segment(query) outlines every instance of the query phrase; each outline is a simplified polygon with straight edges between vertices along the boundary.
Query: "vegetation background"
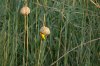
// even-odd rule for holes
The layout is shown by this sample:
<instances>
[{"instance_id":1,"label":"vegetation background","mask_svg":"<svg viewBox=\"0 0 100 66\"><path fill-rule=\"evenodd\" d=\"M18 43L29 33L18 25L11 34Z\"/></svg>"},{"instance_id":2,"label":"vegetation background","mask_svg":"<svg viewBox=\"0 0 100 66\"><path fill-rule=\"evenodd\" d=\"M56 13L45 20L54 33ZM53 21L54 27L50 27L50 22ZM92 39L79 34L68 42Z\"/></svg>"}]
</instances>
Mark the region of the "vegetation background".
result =
<instances>
[{"instance_id":1,"label":"vegetation background","mask_svg":"<svg viewBox=\"0 0 100 66\"><path fill-rule=\"evenodd\" d=\"M28 6L29 7L30 7L31 12L28 16L28 50L27 52L25 47L24 49L24 16L20 14L20 10L23 6L24 4L24 0L0 0L0 66L100 66L100 8L98 4L100 4L100 0L27 0ZM40 27L42 27L44 19L43 21L43 18L44 14L46 14L46 26L50 28L51 32L51 34L45 39L47 40L41 40L39 33L40 29ZM26 57L26 52L28 55L28 57Z\"/></svg>"}]
</instances>

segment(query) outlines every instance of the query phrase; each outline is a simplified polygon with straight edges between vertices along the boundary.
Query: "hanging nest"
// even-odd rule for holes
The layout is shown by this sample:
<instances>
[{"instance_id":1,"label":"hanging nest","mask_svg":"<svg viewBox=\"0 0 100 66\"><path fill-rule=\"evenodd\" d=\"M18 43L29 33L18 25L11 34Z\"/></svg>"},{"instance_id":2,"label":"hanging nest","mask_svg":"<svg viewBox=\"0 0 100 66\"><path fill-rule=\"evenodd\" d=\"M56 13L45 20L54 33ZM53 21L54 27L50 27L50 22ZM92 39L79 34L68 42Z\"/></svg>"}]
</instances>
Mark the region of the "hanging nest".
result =
<instances>
[{"instance_id":1,"label":"hanging nest","mask_svg":"<svg viewBox=\"0 0 100 66\"><path fill-rule=\"evenodd\" d=\"M21 14L26 16L27 15L30 13L30 8L27 6L23 6L20 11Z\"/></svg>"},{"instance_id":2,"label":"hanging nest","mask_svg":"<svg viewBox=\"0 0 100 66\"><path fill-rule=\"evenodd\" d=\"M48 27L42 26L44 27L41 27L40 31L40 35L42 39L46 39L46 35L47 37L50 33L50 29Z\"/></svg>"}]
</instances>

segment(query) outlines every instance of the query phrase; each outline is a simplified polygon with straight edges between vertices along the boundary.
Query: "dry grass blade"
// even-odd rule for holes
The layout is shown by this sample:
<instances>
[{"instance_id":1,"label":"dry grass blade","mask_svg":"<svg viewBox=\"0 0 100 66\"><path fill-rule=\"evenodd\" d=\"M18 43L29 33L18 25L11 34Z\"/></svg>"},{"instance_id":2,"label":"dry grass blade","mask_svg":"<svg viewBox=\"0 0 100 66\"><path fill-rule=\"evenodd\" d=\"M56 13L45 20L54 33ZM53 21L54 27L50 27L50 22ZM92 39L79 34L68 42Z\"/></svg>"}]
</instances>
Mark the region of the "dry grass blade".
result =
<instances>
[{"instance_id":1,"label":"dry grass blade","mask_svg":"<svg viewBox=\"0 0 100 66\"><path fill-rule=\"evenodd\" d=\"M89 1L94 4L97 8L100 8L100 7L99 3L96 3L92 0Z\"/></svg>"},{"instance_id":2,"label":"dry grass blade","mask_svg":"<svg viewBox=\"0 0 100 66\"><path fill-rule=\"evenodd\" d=\"M53 62L50 66L52 66L65 56L69 53L78 48L82 46L80 45L85 45L92 42L99 40L100 40L100 38L96 38L98 39L94 39L87 42L79 45L75 47L61 56L60 58Z\"/></svg>"}]
</instances>

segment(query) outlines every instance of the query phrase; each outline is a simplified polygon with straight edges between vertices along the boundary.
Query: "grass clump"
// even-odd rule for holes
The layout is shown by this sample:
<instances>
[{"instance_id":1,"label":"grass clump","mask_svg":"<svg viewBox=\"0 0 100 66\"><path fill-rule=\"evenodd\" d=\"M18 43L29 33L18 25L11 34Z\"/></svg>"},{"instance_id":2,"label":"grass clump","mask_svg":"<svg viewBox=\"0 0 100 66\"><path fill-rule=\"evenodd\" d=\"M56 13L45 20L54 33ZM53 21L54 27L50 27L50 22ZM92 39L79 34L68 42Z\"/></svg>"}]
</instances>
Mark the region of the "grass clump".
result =
<instances>
[{"instance_id":1,"label":"grass clump","mask_svg":"<svg viewBox=\"0 0 100 66\"><path fill-rule=\"evenodd\" d=\"M98 0L40 0L26 0L28 1L20 0L4 0L2 1L0 0L0 46L0 66L99 66L100 64L100 18L99 12L100 10L99 5L100 1ZM41 40L40 33L41 26L48 26L50 30L50 35L46 36L46 38L45 40ZM30 10L31 11L23 13L25 14L24 16L20 14L21 7L27 3L27 7L30 7ZM44 15L45 13L45 17L44 19ZM97 6L98 4L98 8Z\"/></svg>"}]
</instances>

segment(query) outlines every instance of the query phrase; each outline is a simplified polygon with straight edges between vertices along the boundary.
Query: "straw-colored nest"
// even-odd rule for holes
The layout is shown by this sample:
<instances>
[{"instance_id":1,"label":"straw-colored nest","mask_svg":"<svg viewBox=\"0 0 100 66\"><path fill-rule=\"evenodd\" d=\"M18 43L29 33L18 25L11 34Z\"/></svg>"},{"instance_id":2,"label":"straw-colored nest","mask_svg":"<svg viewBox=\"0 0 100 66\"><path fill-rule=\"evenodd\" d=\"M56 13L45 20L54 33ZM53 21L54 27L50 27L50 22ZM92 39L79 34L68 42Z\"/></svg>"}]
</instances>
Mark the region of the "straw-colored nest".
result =
<instances>
[{"instance_id":1,"label":"straw-colored nest","mask_svg":"<svg viewBox=\"0 0 100 66\"><path fill-rule=\"evenodd\" d=\"M24 15L28 15L30 12L30 8L26 6L23 6L20 11L21 14Z\"/></svg>"},{"instance_id":2,"label":"straw-colored nest","mask_svg":"<svg viewBox=\"0 0 100 66\"><path fill-rule=\"evenodd\" d=\"M50 29L47 27L43 26L42 28L41 26L40 33L41 33L47 36L50 34Z\"/></svg>"}]
</instances>

